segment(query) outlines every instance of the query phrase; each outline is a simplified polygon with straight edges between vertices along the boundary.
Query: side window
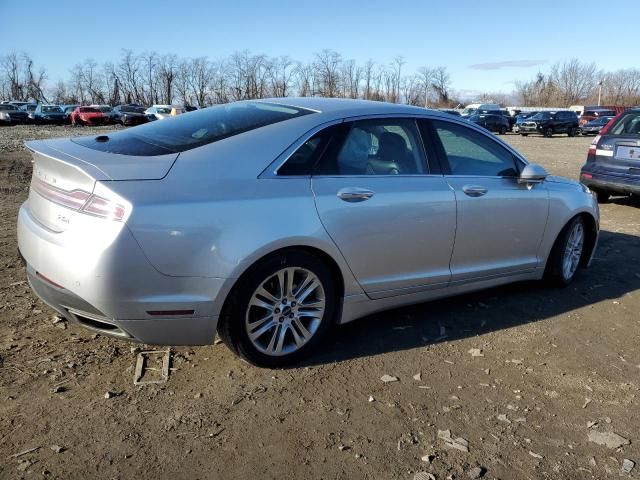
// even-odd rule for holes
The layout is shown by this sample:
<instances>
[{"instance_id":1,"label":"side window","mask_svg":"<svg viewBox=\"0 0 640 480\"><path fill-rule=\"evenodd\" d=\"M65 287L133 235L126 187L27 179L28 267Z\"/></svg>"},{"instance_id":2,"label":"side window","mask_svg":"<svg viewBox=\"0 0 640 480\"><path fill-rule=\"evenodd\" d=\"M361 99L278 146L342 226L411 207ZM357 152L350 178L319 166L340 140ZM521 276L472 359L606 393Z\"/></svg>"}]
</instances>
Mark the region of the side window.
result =
<instances>
[{"instance_id":1,"label":"side window","mask_svg":"<svg viewBox=\"0 0 640 480\"><path fill-rule=\"evenodd\" d=\"M339 141L340 134L344 129L343 124L333 125L318 132L301 145L287 160L277 171L278 176L307 175L311 175L314 166L329 144Z\"/></svg>"},{"instance_id":2,"label":"side window","mask_svg":"<svg viewBox=\"0 0 640 480\"><path fill-rule=\"evenodd\" d=\"M333 142L321 159L315 173L322 175L412 175L428 173L422 144L414 119L394 119L386 118L382 119L357 121L345 124L344 139L340 142Z\"/></svg>"},{"instance_id":3,"label":"side window","mask_svg":"<svg viewBox=\"0 0 640 480\"><path fill-rule=\"evenodd\" d=\"M465 126L443 121L432 121L448 163L451 175L474 176L518 176L515 159L511 153L491 138Z\"/></svg>"}]
</instances>

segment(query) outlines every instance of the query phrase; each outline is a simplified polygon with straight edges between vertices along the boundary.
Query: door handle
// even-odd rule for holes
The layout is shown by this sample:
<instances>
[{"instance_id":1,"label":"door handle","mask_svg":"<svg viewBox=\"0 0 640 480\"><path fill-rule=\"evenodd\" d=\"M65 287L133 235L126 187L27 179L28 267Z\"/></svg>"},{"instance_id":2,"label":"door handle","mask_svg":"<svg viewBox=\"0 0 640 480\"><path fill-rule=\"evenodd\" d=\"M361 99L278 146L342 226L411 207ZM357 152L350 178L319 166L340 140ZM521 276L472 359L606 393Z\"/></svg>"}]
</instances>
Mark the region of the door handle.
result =
<instances>
[{"instance_id":1,"label":"door handle","mask_svg":"<svg viewBox=\"0 0 640 480\"><path fill-rule=\"evenodd\" d=\"M337 192L337 196L342 200L348 202L359 202L367 200L373 196L374 192L370 190L354 187L353 188L349 187L350 188L343 188Z\"/></svg>"},{"instance_id":2,"label":"door handle","mask_svg":"<svg viewBox=\"0 0 640 480\"><path fill-rule=\"evenodd\" d=\"M485 187L477 185L464 185L462 188L463 192L467 195L471 197L479 197L485 195L488 191L489 190Z\"/></svg>"}]
</instances>

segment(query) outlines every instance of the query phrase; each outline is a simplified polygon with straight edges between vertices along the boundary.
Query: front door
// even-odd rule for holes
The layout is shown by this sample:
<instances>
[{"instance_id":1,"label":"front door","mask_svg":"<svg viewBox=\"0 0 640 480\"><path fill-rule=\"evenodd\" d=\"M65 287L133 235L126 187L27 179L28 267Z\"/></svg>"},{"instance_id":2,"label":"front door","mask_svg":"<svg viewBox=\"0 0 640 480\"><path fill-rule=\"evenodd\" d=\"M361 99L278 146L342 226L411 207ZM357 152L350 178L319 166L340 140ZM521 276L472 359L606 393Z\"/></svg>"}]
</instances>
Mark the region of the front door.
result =
<instances>
[{"instance_id":1,"label":"front door","mask_svg":"<svg viewBox=\"0 0 640 480\"><path fill-rule=\"evenodd\" d=\"M518 183L519 162L512 153L489 135L456 123L438 120L432 122L432 131L447 170L445 178L455 193L457 204L457 227L455 244L451 261L452 282L484 278L534 270L539 264L538 250L545 230L549 205L548 193L543 183L535 185L530 189L525 185Z\"/></svg>"}]
</instances>

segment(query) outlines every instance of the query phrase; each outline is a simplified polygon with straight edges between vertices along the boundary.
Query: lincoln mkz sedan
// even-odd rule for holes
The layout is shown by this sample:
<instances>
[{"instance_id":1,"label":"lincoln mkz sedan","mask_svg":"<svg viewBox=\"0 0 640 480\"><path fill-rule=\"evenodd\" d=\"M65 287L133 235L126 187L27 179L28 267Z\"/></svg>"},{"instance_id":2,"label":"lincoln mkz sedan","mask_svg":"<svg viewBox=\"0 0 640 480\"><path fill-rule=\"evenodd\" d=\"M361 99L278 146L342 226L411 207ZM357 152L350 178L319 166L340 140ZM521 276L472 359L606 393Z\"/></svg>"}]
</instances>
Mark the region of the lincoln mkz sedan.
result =
<instances>
[{"instance_id":1,"label":"lincoln mkz sedan","mask_svg":"<svg viewBox=\"0 0 640 480\"><path fill-rule=\"evenodd\" d=\"M484 129L448 114L415 107L365 101L312 98L287 98L222 105L100 136L26 142L35 162L29 197L19 211L18 240L30 284L37 295L64 317L101 333L152 344L188 345L213 343L216 332L235 353L256 365L274 367L296 362L320 345L333 326L378 311L518 281L544 279L556 285L568 285L579 268L589 265L598 239L599 209L588 188L574 181L552 176Z\"/></svg>"}]
</instances>

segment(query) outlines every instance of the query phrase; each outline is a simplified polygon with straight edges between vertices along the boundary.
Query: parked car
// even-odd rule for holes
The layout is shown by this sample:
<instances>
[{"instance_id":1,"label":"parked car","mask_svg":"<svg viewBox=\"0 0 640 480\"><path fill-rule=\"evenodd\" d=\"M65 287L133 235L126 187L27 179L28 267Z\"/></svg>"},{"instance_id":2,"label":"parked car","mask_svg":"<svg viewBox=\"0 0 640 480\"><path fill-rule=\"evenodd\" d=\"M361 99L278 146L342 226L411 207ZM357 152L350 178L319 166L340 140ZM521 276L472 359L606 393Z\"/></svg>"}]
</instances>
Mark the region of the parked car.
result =
<instances>
[{"instance_id":1,"label":"parked car","mask_svg":"<svg viewBox=\"0 0 640 480\"><path fill-rule=\"evenodd\" d=\"M15 106L18 108L22 107L22 106L30 104L30 102L22 101L9 101L5 103L7 103Z\"/></svg>"},{"instance_id":2,"label":"parked car","mask_svg":"<svg viewBox=\"0 0 640 480\"><path fill-rule=\"evenodd\" d=\"M634 108L621 113L604 127L592 142L589 148L586 163L581 169L580 180L596 193L599 202L606 202L611 195L640 195L640 108Z\"/></svg>"},{"instance_id":3,"label":"parked car","mask_svg":"<svg viewBox=\"0 0 640 480\"><path fill-rule=\"evenodd\" d=\"M462 117L468 117L475 114L479 113L483 111L496 111L501 109L500 105L493 103L474 103L466 106L463 110L461 114Z\"/></svg>"},{"instance_id":4,"label":"parked car","mask_svg":"<svg viewBox=\"0 0 640 480\"><path fill-rule=\"evenodd\" d=\"M618 114L615 110L609 109L592 109L590 110L585 110L583 114L579 118L579 125L581 126L587 123L597 119L601 117L614 117Z\"/></svg>"},{"instance_id":5,"label":"parked car","mask_svg":"<svg viewBox=\"0 0 640 480\"><path fill-rule=\"evenodd\" d=\"M526 112L518 113L515 117L515 122L513 127L513 131L517 133L519 132L520 125L528 118L529 118L538 113L537 111L534 111L530 112Z\"/></svg>"},{"instance_id":6,"label":"parked car","mask_svg":"<svg viewBox=\"0 0 640 480\"><path fill-rule=\"evenodd\" d=\"M108 119L108 123L115 123L115 120L116 116L112 106L106 105L91 105L91 107L95 108L102 112Z\"/></svg>"},{"instance_id":7,"label":"parked car","mask_svg":"<svg viewBox=\"0 0 640 480\"><path fill-rule=\"evenodd\" d=\"M566 133L570 137L575 136L578 131L578 118L574 111L544 111L530 117L521 123L519 129L521 135L526 136L532 133L539 133L547 137L560 133Z\"/></svg>"},{"instance_id":8,"label":"parked car","mask_svg":"<svg viewBox=\"0 0 640 480\"><path fill-rule=\"evenodd\" d=\"M0 124L5 125L13 125L28 122L28 116L26 112L20 110L14 105L8 103L0 105Z\"/></svg>"},{"instance_id":9,"label":"parked car","mask_svg":"<svg viewBox=\"0 0 640 480\"><path fill-rule=\"evenodd\" d=\"M70 124L71 122L71 116L74 110L80 106L78 105L64 105L63 107L62 105L63 112L65 115L65 123Z\"/></svg>"},{"instance_id":10,"label":"parked car","mask_svg":"<svg viewBox=\"0 0 640 480\"><path fill-rule=\"evenodd\" d=\"M594 135L598 134L603 127L614 117L608 116L604 117L604 116L582 125L580 128L580 133L583 135Z\"/></svg>"},{"instance_id":11,"label":"parked car","mask_svg":"<svg viewBox=\"0 0 640 480\"><path fill-rule=\"evenodd\" d=\"M114 117L113 118L115 123L117 123L128 126L137 125L147 123L149 119L145 112L144 107L141 107L129 105L120 105L113 108Z\"/></svg>"},{"instance_id":12,"label":"parked car","mask_svg":"<svg viewBox=\"0 0 640 480\"><path fill-rule=\"evenodd\" d=\"M319 346L333 326L382 310L517 281L545 279L556 285L569 285L579 268L590 264L598 236L599 215L597 203L586 187L572 180L551 176L540 166L528 163L514 148L473 123L423 108L377 102L309 97L236 102L104 135L26 142L35 163L29 198L18 213L18 246L24 258L29 282L35 293L67 319L106 335L148 343L179 345L212 343L216 332L233 351L256 365L275 367L298 361Z\"/></svg>"},{"instance_id":13,"label":"parked car","mask_svg":"<svg viewBox=\"0 0 640 480\"><path fill-rule=\"evenodd\" d=\"M59 105L47 105L39 104L36 108L34 112L34 119L35 123L40 124L61 124L65 123L66 116L62 109Z\"/></svg>"},{"instance_id":14,"label":"parked car","mask_svg":"<svg viewBox=\"0 0 640 480\"><path fill-rule=\"evenodd\" d=\"M469 121L481 126L492 132L497 132L500 134L504 134L510 129L509 122L504 115L496 113L494 114L477 114L473 115L468 118Z\"/></svg>"},{"instance_id":15,"label":"parked car","mask_svg":"<svg viewBox=\"0 0 640 480\"><path fill-rule=\"evenodd\" d=\"M154 105L145 110L145 114L154 116L156 119L161 120L172 117L172 105Z\"/></svg>"},{"instance_id":16,"label":"parked car","mask_svg":"<svg viewBox=\"0 0 640 480\"><path fill-rule=\"evenodd\" d=\"M71 117L71 121L73 125L104 125L110 123L110 118L97 108L92 107L80 106L73 111Z\"/></svg>"},{"instance_id":17,"label":"parked car","mask_svg":"<svg viewBox=\"0 0 640 480\"><path fill-rule=\"evenodd\" d=\"M35 111L38 105L38 104L27 103L20 106L19 109L21 111L26 112L27 116L27 122L30 123L34 123L35 121Z\"/></svg>"},{"instance_id":18,"label":"parked car","mask_svg":"<svg viewBox=\"0 0 640 480\"><path fill-rule=\"evenodd\" d=\"M514 116L511 115L508 111L504 110L499 110L495 112L490 112L488 113L495 114L493 113L498 114L503 116L507 119L508 123L508 131L512 131L514 125L516 120Z\"/></svg>"}]
</instances>

